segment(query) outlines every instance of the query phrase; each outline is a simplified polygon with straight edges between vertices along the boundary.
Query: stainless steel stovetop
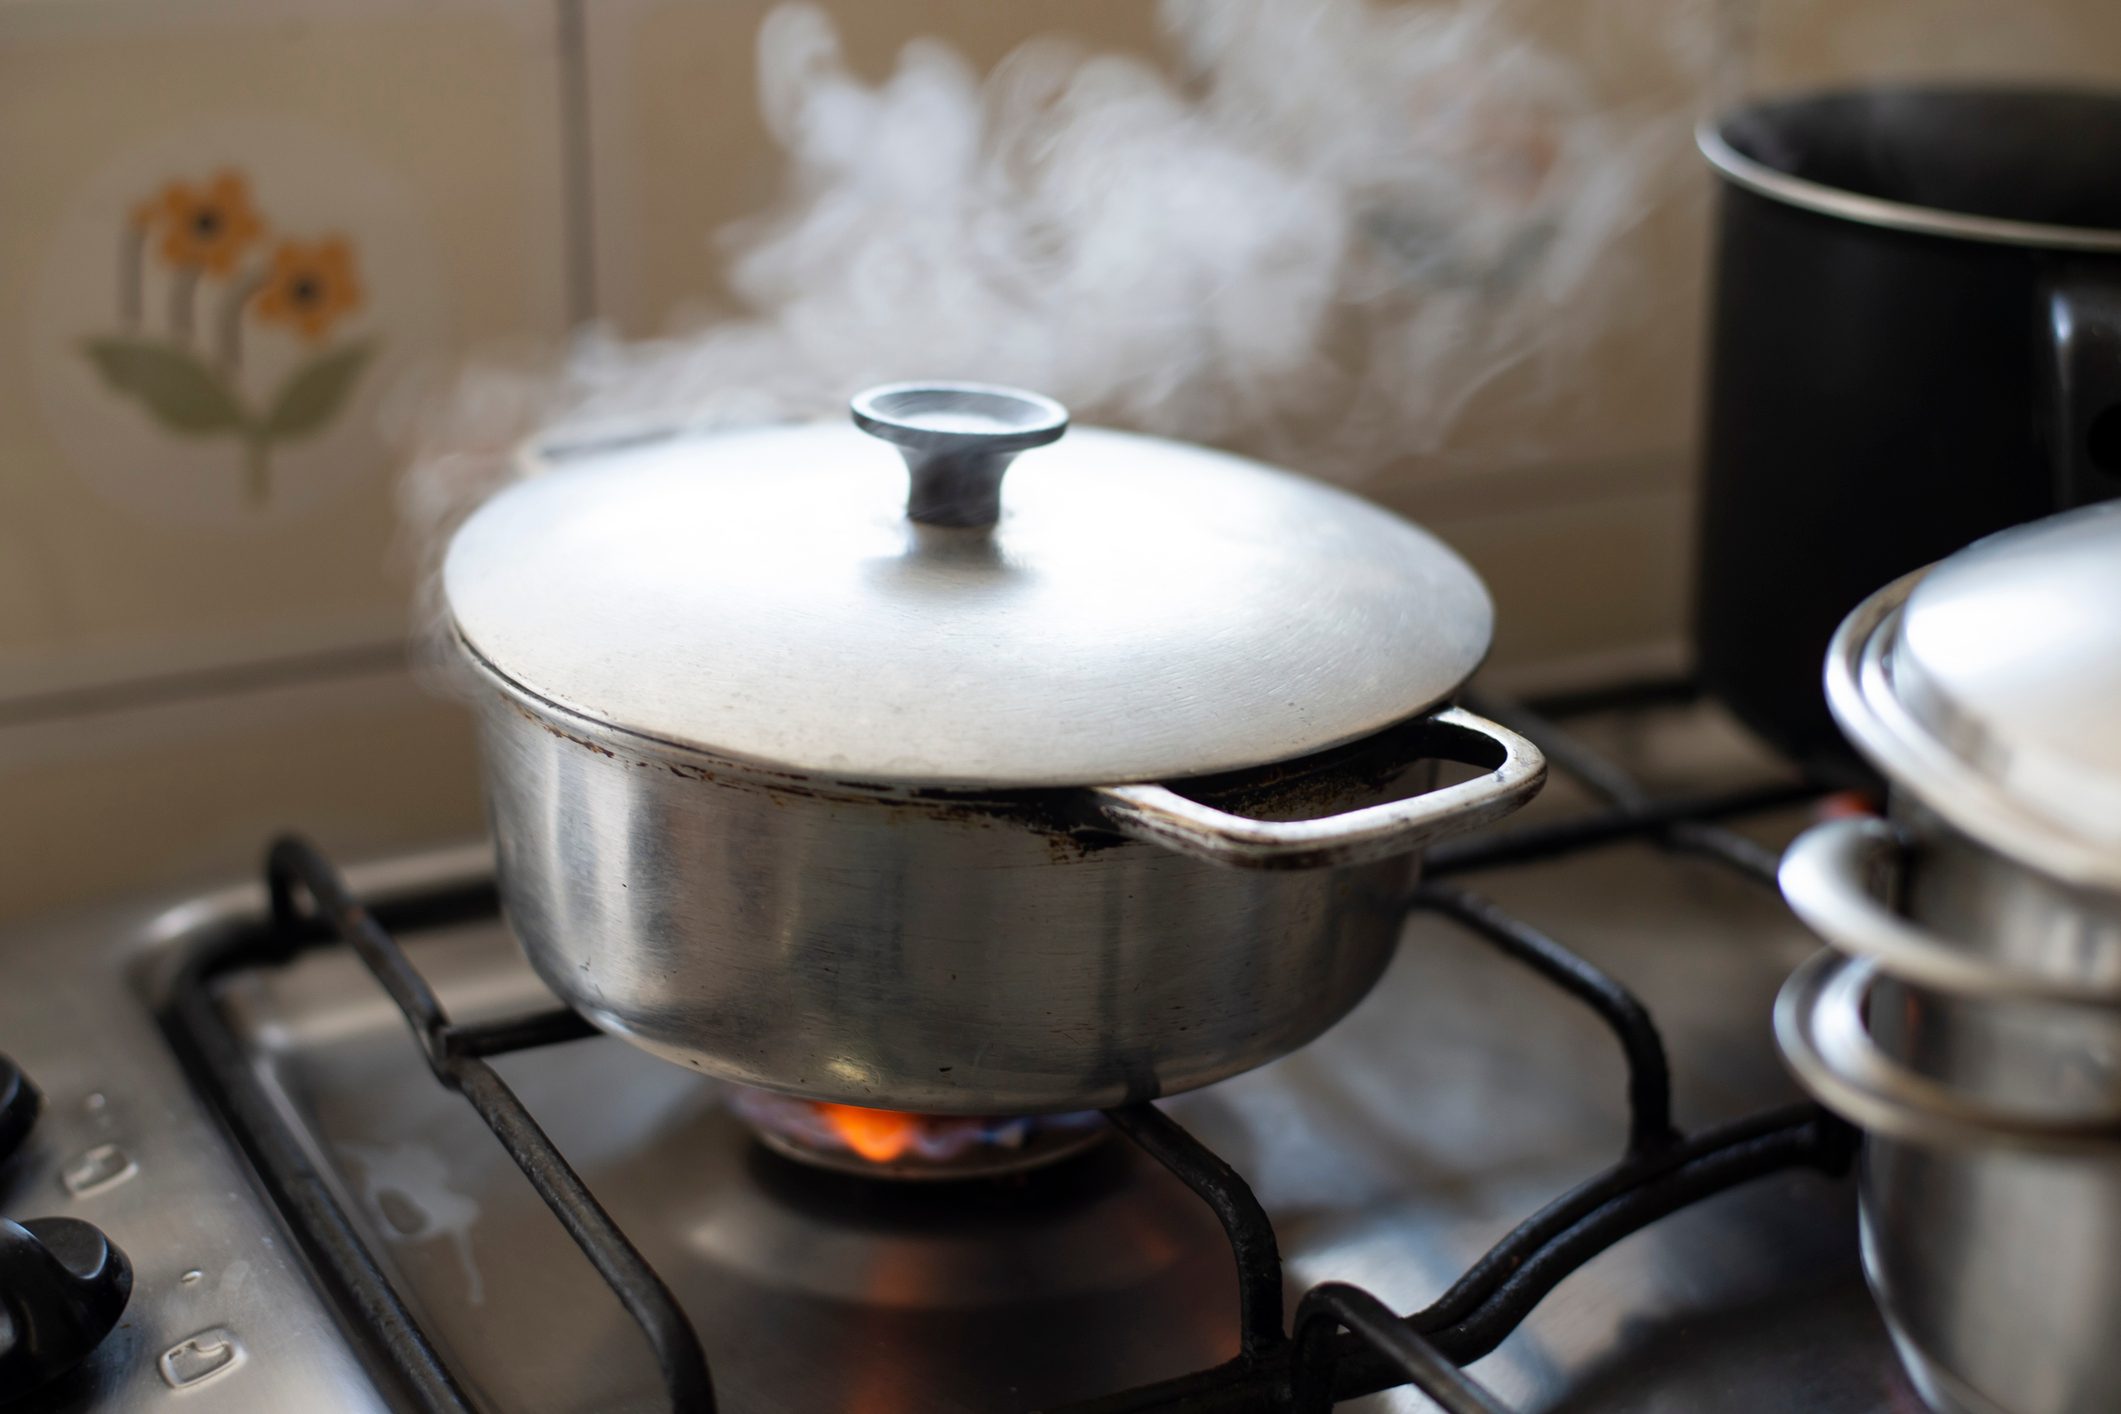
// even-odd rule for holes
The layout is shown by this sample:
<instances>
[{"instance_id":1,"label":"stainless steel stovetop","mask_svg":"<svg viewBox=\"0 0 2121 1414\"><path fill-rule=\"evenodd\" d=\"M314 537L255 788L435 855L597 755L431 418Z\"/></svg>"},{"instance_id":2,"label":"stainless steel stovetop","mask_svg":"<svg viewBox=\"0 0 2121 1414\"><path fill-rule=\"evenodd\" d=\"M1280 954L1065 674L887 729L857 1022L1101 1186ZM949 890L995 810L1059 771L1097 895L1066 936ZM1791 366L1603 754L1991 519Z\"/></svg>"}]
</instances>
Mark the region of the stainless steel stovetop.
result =
<instances>
[{"instance_id":1,"label":"stainless steel stovetop","mask_svg":"<svg viewBox=\"0 0 2121 1414\"><path fill-rule=\"evenodd\" d=\"M1119 1139L1056 1169L1011 1180L897 1187L808 1171L763 1151L698 1076L601 1037L504 1056L499 1070L683 1305L706 1350L723 1410L930 1413L1046 1408L1198 1370L1236 1354L1236 1293L1230 1248L1212 1213L1172 1175ZM46 1091L46 1113L0 1179L0 1215L78 1215L101 1227L135 1262L135 1291L120 1327L73 1377L9 1411L168 1409L339 1411L392 1408L364 1363L370 1345L306 1276L300 1246L182 1070L154 1015L186 950L257 922L264 890L246 886L181 906L78 918L5 940L0 1043ZM1624 1067L1612 1039L1582 1008L1443 917L1420 913L1377 991L1328 1036L1279 1063L1162 1106L1248 1180L1274 1222L1290 1297L1325 1279L1356 1282L1403 1312L1426 1304L1518 1221L1620 1156L1627 1122ZM663 1403L643 1337L476 1115L429 1074L400 1014L349 950L330 946L228 983L222 1006L270 1100L475 1405L499 1411L651 1410ZM1472 1374L1514 1408L1560 1414L1877 1414L1916 1411L1859 1274L1852 1186L1809 1171L1760 1178L1651 1224L1569 1275ZM1768 1014L1777 984L1815 945L1768 888L1718 865L1637 842L1458 877L1632 986L1658 1022L1671 1058L1676 1119L1687 1130L1801 1097L1774 1057ZM1698 794L1770 781L1778 771L1711 710L1676 705L1589 716L1574 728L1655 792ZM405 934L405 950L455 1015L500 1018L552 1005L497 920L487 917ZM351 873L358 890L399 896L478 876L486 861L475 849L386 862ZM1558 772L1531 823L1593 809L1583 785ZM1342 1406L1367 1411L1433 1408L1404 1389ZM1800 823L1788 812L1744 825L1774 847Z\"/></svg>"}]
</instances>

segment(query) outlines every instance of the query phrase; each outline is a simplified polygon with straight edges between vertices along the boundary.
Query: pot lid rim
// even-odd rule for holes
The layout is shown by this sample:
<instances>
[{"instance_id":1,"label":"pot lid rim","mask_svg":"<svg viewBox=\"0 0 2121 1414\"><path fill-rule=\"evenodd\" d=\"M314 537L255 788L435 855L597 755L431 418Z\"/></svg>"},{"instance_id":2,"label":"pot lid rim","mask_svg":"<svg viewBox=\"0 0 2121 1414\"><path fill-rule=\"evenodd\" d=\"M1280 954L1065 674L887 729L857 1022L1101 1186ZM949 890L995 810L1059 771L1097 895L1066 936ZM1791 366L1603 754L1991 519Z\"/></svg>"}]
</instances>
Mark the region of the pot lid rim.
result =
<instances>
[{"instance_id":1,"label":"pot lid rim","mask_svg":"<svg viewBox=\"0 0 2121 1414\"><path fill-rule=\"evenodd\" d=\"M2073 885L2121 893L2121 849L2096 843L2023 798L1951 746L1911 711L1895 687L1893 650L1900 643L1903 611L1917 588L1947 561L1940 561L1902 576L1869 596L1843 620L1829 647L1824 683L1831 712L1858 752L1885 776L1890 789L1908 794L1965 836L1998 851L2025 868Z\"/></svg>"},{"instance_id":2,"label":"pot lid rim","mask_svg":"<svg viewBox=\"0 0 2121 1414\"><path fill-rule=\"evenodd\" d=\"M1324 741L1292 755L1179 775L1162 774L1121 779L1062 779L1025 783L976 779L954 780L925 776L896 777L885 773L845 774L834 768L803 768L778 760L743 756L708 745L659 736L619 724L538 692L492 663L454 623L448 632L471 671L488 681L526 711L563 720L596 737L643 748L646 755L680 757L709 769L724 770L770 785L780 781L868 796L977 798L981 796L1094 791L1101 788L1139 784L1171 784L1277 768L1348 749L1418 723L1457 700L1456 690L1379 725L1336 741Z\"/></svg>"},{"instance_id":3,"label":"pot lid rim","mask_svg":"<svg viewBox=\"0 0 2121 1414\"><path fill-rule=\"evenodd\" d=\"M618 433L523 443L520 459L549 469L500 493L474 513L452 542L442 577L448 624L481 673L529 699L658 751L683 750L740 769L899 789L917 786L952 791L1027 790L1156 782L1268 766L1354 743L1449 702L1493 649L1493 602L1471 565L1432 533L1345 489L1221 451L1106 429L1080 428L1071 434L1078 458L1118 455L1185 460L1194 474L1229 475L1240 492L1267 488L1326 522L1344 522L1400 558L1385 557L1386 578L1351 590L1375 623L1381 605L1410 626L1376 654L1390 663L1345 692L1331 679L1274 690L1292 699L1277 726L1225 728L1220 716L1209 714L1210 730L1173 746L1130 738L1125 720L1116 724L1117 744L1083 732L1062 741L1054 759L1029 751L977 760L927 739L918 720L885 754L858 731L843 739L833 730L775 740L743 728L720 735L706 711L676 718L647 711L563 664L558 673L540 647L523 657L524 634L501 613L502 632L488 636L497 619L474 602L468 613L457 574L467 534L498 504L539 485L564 487L571 478L623 474L600 461L608 454L634 461L729 453L741 458L751 445L731 439L826 436L829 424L808 423L719 431L694 427L618 429ZM1239 606L1237 649L1244 651L1252 627ZM1161 707L1162 698L1137 692L1134 710ZM480 575L497 559L490 544L478 550ZM606 480L622 500L636 487ZM1023 463L1051 456L1055 450L1026 452ZM961 538L982 533L951 528L939 534ZM830 434L869 444L843 427Z\"/></svg>"}]
</instances>

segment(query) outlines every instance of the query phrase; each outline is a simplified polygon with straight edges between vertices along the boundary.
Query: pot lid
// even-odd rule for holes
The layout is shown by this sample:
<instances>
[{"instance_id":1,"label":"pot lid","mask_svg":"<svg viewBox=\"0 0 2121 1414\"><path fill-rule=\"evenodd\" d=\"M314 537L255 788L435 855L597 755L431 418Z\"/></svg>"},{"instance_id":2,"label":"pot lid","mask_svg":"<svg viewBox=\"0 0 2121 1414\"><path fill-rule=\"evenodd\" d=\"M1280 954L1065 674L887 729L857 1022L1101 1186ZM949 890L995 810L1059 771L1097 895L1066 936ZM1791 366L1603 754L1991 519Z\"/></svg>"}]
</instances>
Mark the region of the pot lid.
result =
<instances>
[{"instance_id":1,"label":"pot lid","mask_svg":"<svg viewBox=\"0 0 2121 1414\"><path fill-rule=\"evenodd\" d=\"M1875 763L1959 828L2040 868L2088 882L2121 882L2121 502L2079 509L1993 535L1882 592L1851 618L1829 661L1829 693L1838 719Z\"/></svg>"},{"instance_id":2,"label":"pot lid","mask_svg":"<svg viewBox=\"0 0 2121 1414\"><path fill-rule=\"evenodd\" d=\"M493 497L459 531L444 562L444 594L462 641L489 669L528 693L609 728L730 759L842 780L966 787L1032 787L1150 781L1294 758L1378 731L1447 699L1480 663L1491 638L1492 604L1474 571L1433 536L1364 500L1295 474L1184 443L1068 425L1058 403L1014 390L941 383L878 388L855 400L855 426L805 425L720 433L683 432L531 456L545 470Z\"/></svg>"}]
</instances>

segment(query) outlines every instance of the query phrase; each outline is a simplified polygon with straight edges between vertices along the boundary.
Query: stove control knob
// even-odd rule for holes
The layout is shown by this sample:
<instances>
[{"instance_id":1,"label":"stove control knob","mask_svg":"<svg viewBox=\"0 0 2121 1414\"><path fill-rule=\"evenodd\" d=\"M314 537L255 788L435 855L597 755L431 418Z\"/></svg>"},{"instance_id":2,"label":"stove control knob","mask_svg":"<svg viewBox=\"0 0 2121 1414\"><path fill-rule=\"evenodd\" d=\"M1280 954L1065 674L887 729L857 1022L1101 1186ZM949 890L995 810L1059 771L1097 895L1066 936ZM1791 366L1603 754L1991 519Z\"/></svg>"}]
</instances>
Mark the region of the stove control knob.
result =
<instances>
[{"instance_id":1,"label":"stove control knob","mask_svg":"<svg viewBox=\"0 0 2121 1414\"><path fill-rule=\"evenodd\" d=\"M42 1099L40 1092L21 1069L5 1055L0 1055L0 1162L4 1162L25 1140L39 1112Z\"/></svg>"},{"instance_id":2,"label":"stove control knob","mask_svg":"<svg viewBox=\"0 0 2121 1414\"><path fill-rule=\"evenodd\" d=\"M127 1257L92 1224L73 1218L49 1217L18 1223L0 1218L0 1363L0 1404L42 1387L80 1363L112 1329L126 1305L132 1286L132 1269Z\"/></svg>"}]
</instances>

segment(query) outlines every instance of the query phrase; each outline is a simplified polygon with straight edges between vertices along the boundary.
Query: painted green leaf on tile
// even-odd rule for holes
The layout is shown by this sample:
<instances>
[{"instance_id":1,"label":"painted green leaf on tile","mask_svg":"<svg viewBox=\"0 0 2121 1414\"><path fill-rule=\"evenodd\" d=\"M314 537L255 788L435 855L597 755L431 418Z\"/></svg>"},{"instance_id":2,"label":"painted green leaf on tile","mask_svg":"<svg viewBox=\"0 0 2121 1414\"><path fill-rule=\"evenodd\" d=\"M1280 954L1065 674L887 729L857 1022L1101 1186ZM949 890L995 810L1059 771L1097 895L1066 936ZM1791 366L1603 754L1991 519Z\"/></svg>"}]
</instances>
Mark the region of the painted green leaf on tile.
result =
<instances>
[{"instance_id":1,"label":"painted green leaf on tile","mask_svg":"<svg viewBox=\"0 0 2121 1414\"><path fill-rule=\"evenodd\" d=\"M330 422L344 403L374 351L372 341L361 341L320 355L293 372L281 386L265 416L261 431L270 440L294 440L314 435Z\"/></svg>"},{"instance_id":2,"label":"painted green leaf on tile","mask_svg":"<svg viewBox=\"0 0 2121 1414\"><path fill-rule=\"evenodd\" d=\"M242 428L245 420L241 406L222 378L195 353L176 345L158 341L121 337L99 337L86 340L85 352L107 387L138 400L161 425L185 435L208 435Z\"/></svg>"}]
</instances>

